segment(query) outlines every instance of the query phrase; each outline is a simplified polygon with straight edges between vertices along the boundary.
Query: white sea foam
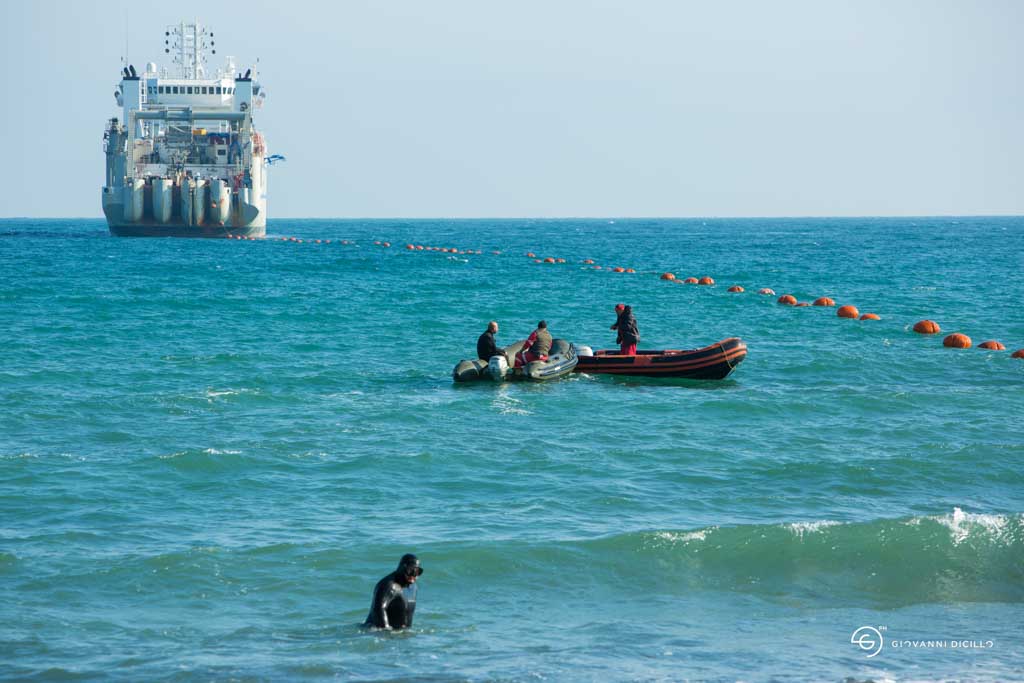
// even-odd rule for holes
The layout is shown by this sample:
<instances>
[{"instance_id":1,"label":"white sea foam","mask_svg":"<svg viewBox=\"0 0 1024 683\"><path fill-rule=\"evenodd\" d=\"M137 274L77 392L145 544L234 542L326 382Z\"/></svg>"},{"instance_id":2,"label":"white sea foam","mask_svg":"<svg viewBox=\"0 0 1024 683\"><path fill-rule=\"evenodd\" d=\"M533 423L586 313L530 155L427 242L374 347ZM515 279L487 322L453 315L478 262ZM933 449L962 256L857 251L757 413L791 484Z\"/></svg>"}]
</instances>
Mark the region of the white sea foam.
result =
<instances>
[{"instance_id":1,"label":"white sea foam","mask_svg":"<svg viewBox=\"0 0 1024 683\"><path fill-rule=\"evenodd\" d=\"M717 527L702 529L686 532L659 531L653 534L653 539L657 542L663 542L669 544L700 542L706 540L708 533L715 530Z\"/></svg>"},{"instance_id":2,"label":"white sea foam","mask_svg":"<svg viewBox=\"0 0 1024 683\"><path fill-rule=\"evenodd\" d=\"M161 459L172 459L186 455L188 451L179 451L174 453L159 455L158 458Z\"/></svg>"},{"instance_id":3,"label":"white sea foam","mask_svg":"<svg viewBox=\"0 0 1024 683\"><path fill-rule=\"evenodd\" d=\"M0 459L5 460L28 459L34 459L39 457L37 454L29 452L20 452L22 453L4 454L0 454Z\"/></svg>"},{"instance_id":4,"label":"white sea foam","mask_svg":"<svg viewBox=\"0 0 1024 683\"><path fill-rule=\"evenodd\" d=\"M502 384L499 388L499 393L492 402L492 406L498 409L502 415L531 415L533 412L523 407L523 402L510 394L507 384Z\"/></svg>"},{"instance_id":5,"label":"white sea foam","mask_svg":"<svg viewBox=\"0 0 1024 683\"><path fill-rule=\"evenodd\" d=\"M205 396L209 398L217 398L222 396L226 396L237 395L240 391L230 390L217 390L209 389L205 391Z\"/></svg>"},{"instance_id":6,"label":"white sea foam","mask_svg":"<svg viewBox=\"0 0 1024 683\"><path fill-rule=\"evenodd\" d=\"M204 395L211 403L213 400L228 396L233 396L245 394L258 394L260 390L256 389L245 388L237 389L217 389L209 388L205 390Z\"/></svg>"},{"instance_id":7,"label":"white sea foam","mask_svg":"<svg viewBox=\"0 0 1024 683\"><path fill-rule=\"evenodd\" d=\"M238 450L226 449L207 448L200 451L204 454L209 455L238 455L242 453ZM158 459L173 459L189 455L196 452L188 449L183 451L178 451L168 454L159 455Z\"/></svg>"},{"instance_id":8,"label":"white sea foam","mask_svg":"<svg viewBox=\"0 0 1024 683\"><path fill-rule=\"evenodd\" d=\"M203 450L203 453L211 455L234 455L241 454L240 450L208 448L207 448Z\"/></svg>"},{"instance_id":9,"label":"white sea foam","mask_svg":"<svg viewBox=\"0 0 1024 683\"><path fill-rule=\"evenodd\" d=\"M800 538L803 538L805 534L810 534L818 532L825 528L840 525L841 522L830 520L819 520L821 521L803 522L798 522L790 523L783 525Z\"/></svg>"},{"instance_id":10,"label":"white sea foam","mask_svg":"<svg viewBox=\"0 0 1024 683\"><path fill-rule=\"evenodd\" d=\"M950 530L952 540L955 546L965 541L972 533L981 533L999 539L1005 535L1008 518L1002 515L968 513L955 506L951 514L932 518Z\"/></svg>"}]
</instances>

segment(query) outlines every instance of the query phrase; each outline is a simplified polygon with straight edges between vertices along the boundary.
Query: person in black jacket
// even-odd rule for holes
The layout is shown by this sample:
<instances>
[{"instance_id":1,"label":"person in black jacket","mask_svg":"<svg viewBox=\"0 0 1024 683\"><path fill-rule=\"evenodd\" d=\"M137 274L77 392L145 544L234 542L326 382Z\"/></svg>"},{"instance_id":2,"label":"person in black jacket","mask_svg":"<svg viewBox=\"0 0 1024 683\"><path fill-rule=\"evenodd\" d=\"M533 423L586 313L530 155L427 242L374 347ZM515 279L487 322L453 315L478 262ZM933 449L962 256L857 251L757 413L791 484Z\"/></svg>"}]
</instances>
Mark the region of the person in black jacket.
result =
<instances>
[{"instance_id":1,"label":"person in black jacket","mask_svg":"<svg viewBox=\"0 0 1024 683\"><path fill-rule=\"evenodd\" d=\"M616 323L609 328L618 332L616 341L620 344L620 354L623 355L635 356L640 338L637 322L632 312L631 307L620 303L615 306L617 317Z\"/></svg>"},{"instance_id":2,"label":"person in black jacket","mask_svg":"<svg viewBox=\"0 0 1024 683\"><path fill-rule=\"evenodd\" d=\"M486 330L478 339L477 344L477 354L479 359L487 361L492 357L496 355L501 355L502 351L496 346L494 336L498 331L499 327L497 321L490 321Z\"/></svg>"},{"instance_id":3,"label":"person in black jacket","mask_svg":"<svg viewBox=\"0 0 1024 683\"><path fill-rule=\"evenodd\" d=\"M416 605L417 581L423 570L415 554L405 554L401 559L397 569L380 580L375 587L370 612L363 626L392 630L411 628Z\"/></svg>"}]
</instances>

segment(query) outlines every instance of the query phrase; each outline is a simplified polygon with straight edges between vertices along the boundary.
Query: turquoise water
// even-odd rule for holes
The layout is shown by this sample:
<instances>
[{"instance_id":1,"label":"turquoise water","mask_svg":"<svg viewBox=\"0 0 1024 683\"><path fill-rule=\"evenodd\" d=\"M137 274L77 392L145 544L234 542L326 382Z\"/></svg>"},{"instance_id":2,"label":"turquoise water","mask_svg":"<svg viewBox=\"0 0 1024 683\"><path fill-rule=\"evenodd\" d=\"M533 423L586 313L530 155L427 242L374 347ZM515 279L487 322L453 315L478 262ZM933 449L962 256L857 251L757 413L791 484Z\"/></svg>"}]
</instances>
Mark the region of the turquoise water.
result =
<instances>
[{"instance_id":1,"label":"turquoise water","mask_svg":"<svg viewBox=\"0 0 1024 683\"><path fill-rule=\"evenodd\" d=\"M116 239L97 220L0 220L0 677L67 680L313 679L378 680L1021 680L1024 663L1024 361L1009 356L1024 345L1024 218L924 218L920 219L273 221L268 233L307 241ZM524 337L544 317L555 335L599 348L613 345L614 303L633 304L646 347L695 348L732 335L745 339L750 355L730 379L717 383L579 376L552 384L454 385L449 374L491 318L501 322L500 343ZM414 630L397 634L362 632L373 584L411 550L425 564ZM880 321L840 320L832 308L785 308L754 292L763 286L807 300L826 295L882 316ZM1008 351L954 350L908 329L923 317L982 341L996 338ZM884 648L873 658L850 642L855 628L883 628ZM658 280L661 272L716 278L716 287L684 286ZM483 250L481 256L405 251L405 243ZM639 271L618 275L579 265L586 258ZM526 252L567 259L567 264L535 265ZM947 640L946 648L896 645L919 640Z\"/></svg>"}]
</instances>

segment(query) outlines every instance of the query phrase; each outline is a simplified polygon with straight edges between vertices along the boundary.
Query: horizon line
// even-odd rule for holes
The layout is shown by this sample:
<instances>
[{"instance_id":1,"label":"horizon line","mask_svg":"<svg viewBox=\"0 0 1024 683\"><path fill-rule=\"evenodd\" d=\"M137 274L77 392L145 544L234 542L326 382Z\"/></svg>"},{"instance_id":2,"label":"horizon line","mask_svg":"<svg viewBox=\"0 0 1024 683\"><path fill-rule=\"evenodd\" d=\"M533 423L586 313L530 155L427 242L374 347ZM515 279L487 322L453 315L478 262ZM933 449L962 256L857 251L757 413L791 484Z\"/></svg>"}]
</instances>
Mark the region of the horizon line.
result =
<instances>
[{"instance_id":1,"label":"horizon line","mask_svg":"<svg viewBox=\"0 0 1024 683\"><path fill-rule=\"evenodd\" d=\"M283 216L268 218L268 222L282 220L300 220L387 221L402 220L425 221L448 220L657 220L752 220L775 219L887 219L898 218L902 219L967 218L1024 218L1024 214L1004 213L977 213L971 214L843 214L834 215L812 214L764 215L697 215L691 216L645 215L621 216L616 215L516 216L319 216ZM0 220L105 220L104 216L18 216L0 216Z\"/></svg>"}]
</instances>

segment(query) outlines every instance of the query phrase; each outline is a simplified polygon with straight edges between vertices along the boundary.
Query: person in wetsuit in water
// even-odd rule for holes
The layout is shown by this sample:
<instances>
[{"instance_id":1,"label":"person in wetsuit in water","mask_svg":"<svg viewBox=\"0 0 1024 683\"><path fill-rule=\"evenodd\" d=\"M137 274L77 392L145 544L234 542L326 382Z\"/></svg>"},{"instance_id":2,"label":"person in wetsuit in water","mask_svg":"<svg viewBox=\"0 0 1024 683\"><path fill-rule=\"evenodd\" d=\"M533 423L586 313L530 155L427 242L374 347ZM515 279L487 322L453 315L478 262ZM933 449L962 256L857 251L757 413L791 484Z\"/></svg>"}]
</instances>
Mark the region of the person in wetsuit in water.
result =
<instances>
[{"instance_id":1,"label":"person in wetsuit in water","mask_svg":"<svg viewBox=\"0 0 1024 683\"><path fill-rule=\"evenodd\" d=\"M417 580L424 570L415 554L407 554L402 557L396 570L380 580L375 586L370 612L363 626L392 630L391 629L411 628L416 604Z\"/></svg>"}]
</instances>

